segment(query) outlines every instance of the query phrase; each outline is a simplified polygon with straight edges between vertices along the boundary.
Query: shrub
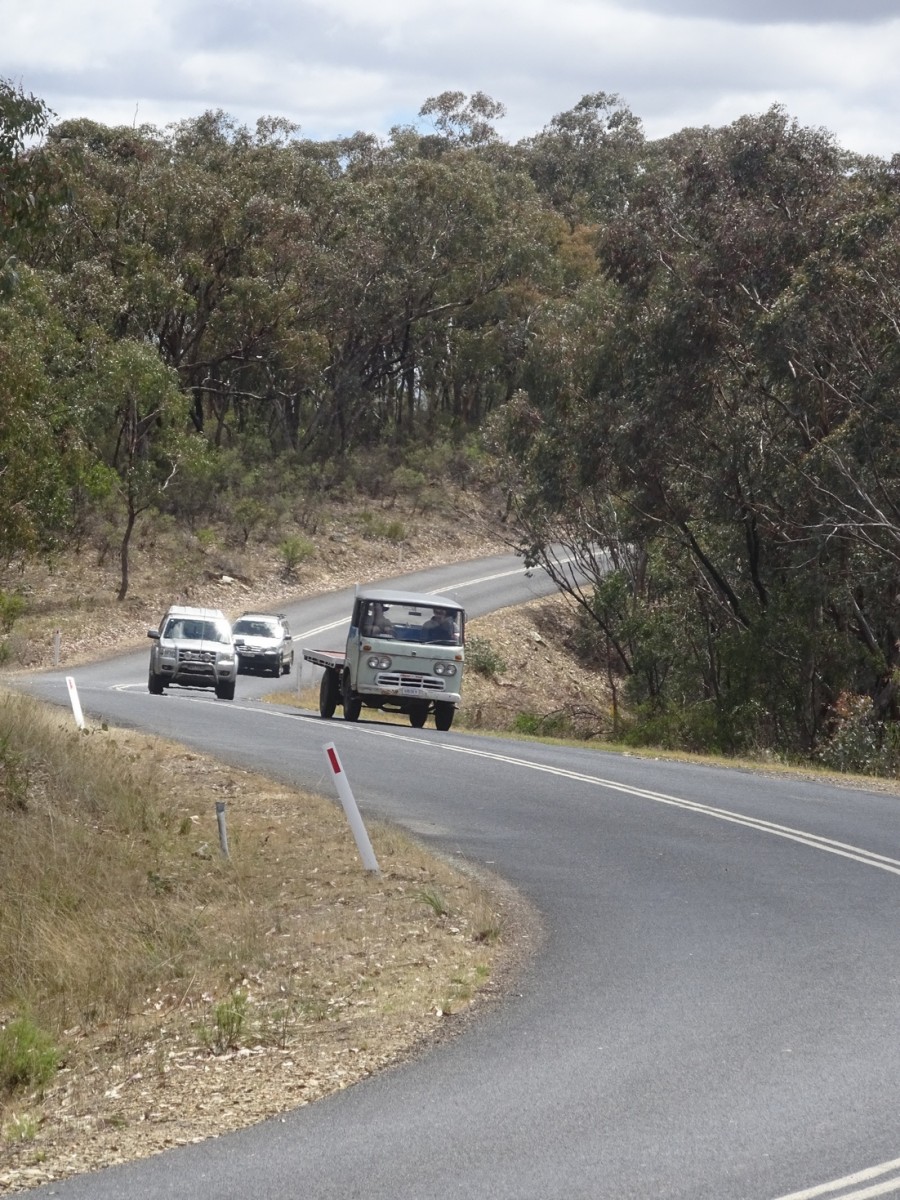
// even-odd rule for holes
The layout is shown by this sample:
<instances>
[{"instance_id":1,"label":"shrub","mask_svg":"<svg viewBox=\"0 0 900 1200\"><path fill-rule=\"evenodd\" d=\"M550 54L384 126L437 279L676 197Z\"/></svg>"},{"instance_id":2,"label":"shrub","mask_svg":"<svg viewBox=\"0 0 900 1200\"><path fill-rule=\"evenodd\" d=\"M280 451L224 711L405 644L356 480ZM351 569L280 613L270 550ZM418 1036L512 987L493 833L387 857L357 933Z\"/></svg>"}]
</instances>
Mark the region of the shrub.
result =
<instances>
[{"instance_id":1,"label":"shrub","mask_svg":"<svg viewBox=\"0 0 900 1200\"><path fill-rule=\"evenodd\" d=\"M824 765L837 771L881 775L896 775L900 769L900 730L876 719L870 698L862 695L842 694L832 711L833 726L830 738L820 749L817 756Z\"/></svg>"},{"instance_id":2,"label":"shrub","mask_svg":"<svg viewBox=\"0 0 900 1200\"><path fill-rule=\"evenodd\" d=\"M28 1017L20 1017L10 1022L0 1033L0 1091L10 1092L23 1087L42 1087L52 1078L59 1064L60 1054L49 1035L38 1027Z\"/></svg>"},{"instance_id":3,"label":"shrub","mask_svg":"<svg viewBox=\"0 0 900 1200\"><path fill-rule=\"evenodd\" d=\"M364 510L359 517L363 534L368 537L381 539L396 543L406 541L406 531L402 522L395 519L388 520L368 510Z\"/></svg>"},{"instance_id":4,"label":"shrub","mask_svg":"<svg viewBox=\"0 0 900 1200\"><path fill-rule=\"evenodd\" d=\"M477 673L492 679L506 669L506 664L498 652L493 647L488 639L477 637L469 637L466 642L466 664Z\"/></svg>"},{"instance_id":5,"label":"shrub","mask_svg":"<svg viewBox=\"0 0 900 1200\"><path fill-rule=\"evenodd\" d=\"M223 1053L238 1046L244 1027L247 1010L247 995L240 991L236 991L216 1005L214 1013L215 1019L215 1031L204 1030L203 1035L213 1053Z\"/></svg>"},{"instance_id":6,"label":"shrub","mask_svg":"<svg viewBox=\"0 0 900 1200\"><path fill-rule=\"evenodd\" d=\"M308 560L315 553L315 546L309 540L295 535L291 535L285 538L278 547L286 573L292 574L300 563Z\"/></svg>"}]
</instances>

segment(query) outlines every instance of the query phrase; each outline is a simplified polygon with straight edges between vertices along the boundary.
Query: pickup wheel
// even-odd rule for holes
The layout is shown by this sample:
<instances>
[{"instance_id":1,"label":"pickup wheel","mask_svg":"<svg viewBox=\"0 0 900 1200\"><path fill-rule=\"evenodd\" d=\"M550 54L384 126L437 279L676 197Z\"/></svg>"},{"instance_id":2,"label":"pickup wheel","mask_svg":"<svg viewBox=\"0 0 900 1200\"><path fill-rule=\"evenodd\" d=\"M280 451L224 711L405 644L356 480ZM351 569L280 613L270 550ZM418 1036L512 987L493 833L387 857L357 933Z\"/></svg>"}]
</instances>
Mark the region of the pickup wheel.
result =
<instances>
[{"instance_id":1,"label":"pickup wheel","mask_svg":"<svg viewBox=\"0 0 900 1200\"><path fill-rule=\"evenodd\" d=\"M343 715L345 720L355 722L359 719L362 707L362 701L360 697L353 694L350 685L349 676L345 676L343 683Z\"/></svg>"},{"instance_id":2,"label":"pickup wheel","mask_svg":"<svg viewBox=\"0 0 900 1200\"><path fill-rule=\"evenodd\" d=\"M455 713L455 707L452 703L444 701L435 701L435 726L438 731L448 731L452 725Z\"/></svg>"},{"instance_id":3,"label":"pickup wheel","mask_svg":"<svg viewBox=\"0 0 900 1200\"><path fill-rule=\"evenodd\" d=\"M164 691L164 685L162 677L151 670L148 677L148 691L154 695L162 695Z\"/></svg>"},{"instance_id":4,"label":"pickup wheel","mask_svg":"<svg viewBox=\"0 0 900 1200\"><path fill-rule=\"evenodd\" d=\"M319 693L319 706L320 716L324 719L329 719L333 716L338 703L341 697L338 677L334 671L325 669L321 679Z\"/></svg>"},{"instance_id":5,"label":"pickup wheel","mask_svg":"<svg viewBox=\"0 0 900 1200\"><path fill-rule=\"evenodd\" d=\"M428 713L428 703L413 705L409 711L409 720L412 727L417 728L421 728L425 725Z\"/></svg>"},{"instance_id":6,"label":"pickup wheel","mask_svg":"<svg viewBox=\"0 0 900 1200\"><path fill-rule=\"evenodd\" d=\"M223 700L233 700L235 692L235 680L225 682L216 684L215 693L217 698Z\"/></svg>"}]
</instances>

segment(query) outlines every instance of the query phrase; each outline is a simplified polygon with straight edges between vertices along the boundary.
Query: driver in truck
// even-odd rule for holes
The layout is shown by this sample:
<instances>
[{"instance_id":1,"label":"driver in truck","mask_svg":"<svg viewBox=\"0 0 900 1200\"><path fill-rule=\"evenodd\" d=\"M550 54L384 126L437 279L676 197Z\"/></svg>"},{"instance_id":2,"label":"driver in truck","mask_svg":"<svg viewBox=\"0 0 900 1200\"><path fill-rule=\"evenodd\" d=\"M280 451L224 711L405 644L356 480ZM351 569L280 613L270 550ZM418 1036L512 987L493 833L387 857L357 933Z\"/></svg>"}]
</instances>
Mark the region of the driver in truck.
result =
<instances>
[{"instance_id":1,"label":"driver in truck","mask_svg":"<svg viewBox=\"0 0 900 1200\"><path fill-rule=\"evenodd\" d=\"M455 639L456 633L454 616L445 609L440 607L435 607L431 617L424 623L425 639L430 642Z\"/></svg>"}]
</instances>

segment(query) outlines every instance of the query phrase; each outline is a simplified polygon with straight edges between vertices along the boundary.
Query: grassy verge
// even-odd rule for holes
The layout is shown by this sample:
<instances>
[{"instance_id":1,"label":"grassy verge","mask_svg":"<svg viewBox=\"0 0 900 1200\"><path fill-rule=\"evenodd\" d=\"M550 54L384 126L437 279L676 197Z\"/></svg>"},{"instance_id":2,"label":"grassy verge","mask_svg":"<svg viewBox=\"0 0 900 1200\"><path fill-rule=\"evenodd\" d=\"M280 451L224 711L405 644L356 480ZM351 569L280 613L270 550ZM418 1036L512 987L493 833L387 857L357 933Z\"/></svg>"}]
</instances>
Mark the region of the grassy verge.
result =
<instances>
[{"instance_id":1,"label":"grassy verge","mask_svg":"<svg viewBox=\"0 0 900 1200\"><path fill-rule=\"evenodd\" d=\"M446 1018L492 992L514 952L513 899L379 823L367 823L381 873L365 872L339 805L204 758L181 747L110 728L76 732L67 716L19 696L0 694L0 1192L232 1129L316 1098L371 1073L446 1027ZM221 853L215 802L224 800L229 856Z\"/></svg>"}]
</instances>

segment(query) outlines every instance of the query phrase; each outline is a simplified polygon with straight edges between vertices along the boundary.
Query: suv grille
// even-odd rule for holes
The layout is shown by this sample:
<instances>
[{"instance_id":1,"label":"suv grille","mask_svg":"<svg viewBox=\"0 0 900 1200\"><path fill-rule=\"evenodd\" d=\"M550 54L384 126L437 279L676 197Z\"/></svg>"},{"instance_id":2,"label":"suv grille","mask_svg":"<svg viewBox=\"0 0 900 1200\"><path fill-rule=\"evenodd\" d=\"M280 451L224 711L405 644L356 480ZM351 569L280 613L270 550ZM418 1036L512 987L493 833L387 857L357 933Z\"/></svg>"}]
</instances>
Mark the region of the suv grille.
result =
<instances>
[{"instance_id":1,"label":"suv grille","mask_svg":"<svg viewBox=\"0 0 900 1200\"><path fill-rule=\"evenodd\" d=\"M377 675L376 682L379 686L390 687L415 687L437 692L444 690L444 681L433 676L417 674L406 672L382 672Z\"/></svg>"},{"instance_id":2,"label":"suv grille","mask_svg":"<svg viewBox=\"0 0 900 1200\"><path fill-rule=\"evenodd\" d=\"M200 663L210 665L215 665L216 657L216 651L188 649L178 649L178 659L179 663Z\"/></svg>"}]
</instances>

